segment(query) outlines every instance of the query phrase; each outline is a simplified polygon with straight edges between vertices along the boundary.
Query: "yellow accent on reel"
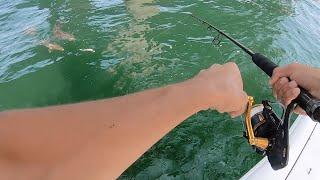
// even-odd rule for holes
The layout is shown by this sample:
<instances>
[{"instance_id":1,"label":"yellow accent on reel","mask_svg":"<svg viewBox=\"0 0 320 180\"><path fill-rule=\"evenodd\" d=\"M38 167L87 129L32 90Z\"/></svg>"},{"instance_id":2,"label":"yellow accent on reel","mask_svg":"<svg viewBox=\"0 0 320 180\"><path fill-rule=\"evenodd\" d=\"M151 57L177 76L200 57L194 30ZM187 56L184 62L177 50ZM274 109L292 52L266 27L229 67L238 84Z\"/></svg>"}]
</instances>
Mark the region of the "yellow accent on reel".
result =
<instances>
[{"instance_id":1,"label":"yellow accent on reel","mask_svg":"<svg viewBox=\"0 0 320 180\"><path fill-rule=\"evenodd\" d=\"M252 126L251 120L252 116L251 113L253 106L254 102L254 98L252 96L248 96L248 102L246 114L245 121L246 121L246 125L248 140L250 145L255 146L259 148L264 150L267 149L268 145L269 145L269 141L267 138L255 137L254 132Z\"/></svg>"}]
</instances>

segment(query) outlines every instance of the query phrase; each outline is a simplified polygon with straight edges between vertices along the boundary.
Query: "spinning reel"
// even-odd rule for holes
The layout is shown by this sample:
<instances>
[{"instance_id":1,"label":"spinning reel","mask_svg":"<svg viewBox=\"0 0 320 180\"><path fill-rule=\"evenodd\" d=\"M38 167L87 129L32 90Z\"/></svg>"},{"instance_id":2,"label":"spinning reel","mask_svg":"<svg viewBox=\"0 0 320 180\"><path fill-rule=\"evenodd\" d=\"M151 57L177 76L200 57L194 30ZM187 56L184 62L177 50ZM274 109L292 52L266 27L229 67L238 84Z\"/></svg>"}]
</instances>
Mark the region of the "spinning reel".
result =
<instances>
[{"instance_id":1,"label":"spinning reel","mask_svg":"<svg viewBox=\"0 0 320 180\"><path fill-rule=\"evenodd\" d=\"M270 101L263 100L261 104L253 106L254 101L252 97L249 96L247 110L245 120L245 126L244 137L248 138L248 143L254 148L256 152L263 155L267 155L269 161L273 169L276 170L283 168L287 165L289 153L289 123L290 117L295 106L292 102L285 110L283 109L284 114L283 117L279 117L275 112L272 106Z\"/></svg>"}]
</instances>

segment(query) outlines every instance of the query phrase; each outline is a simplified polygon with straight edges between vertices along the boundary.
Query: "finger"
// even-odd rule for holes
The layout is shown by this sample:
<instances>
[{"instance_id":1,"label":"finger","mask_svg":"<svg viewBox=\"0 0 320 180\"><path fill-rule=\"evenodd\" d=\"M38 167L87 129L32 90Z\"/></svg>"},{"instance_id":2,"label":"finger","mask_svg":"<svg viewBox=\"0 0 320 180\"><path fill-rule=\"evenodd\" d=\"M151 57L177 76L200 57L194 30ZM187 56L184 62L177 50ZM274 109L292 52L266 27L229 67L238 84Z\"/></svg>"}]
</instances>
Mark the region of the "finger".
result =
<instances>
[{"instance_id":1,"label":"finger","mask_svg":"<svg viewBox=\"0 0 320 180\"><path fill-rule=\"evenodd\" d=\"M294 80L290 81L289 84L290 88L298 88L298 85L296 81Z\"/></svg>"},{"instance_id":2,"label":"finger","mask_svg":"<svg viewBox=\"0 0 320 180\"><path fill-rule=\"evenodd\" d=\"M220 109L216 108L218 109L214 109L220 113L225 113L227 111L225 111L221 109Z\"/></svg>"},{"instance_id":3,"label":"finger","mask_svg":"<svg viewBox=\"0 0 320 180\"><path fill-rule=\"evenodd\" d=\"M281 99L283 95L282 95L280 90L288 83L288 79L284 77L281 78L274 84L273 89L273 93L274 93L276 98L278 99L276 100L281 100Z\"/></svg>"},{"instance_id":4,"label":"finger","mask_svg":"<svg viewBox=\"0 0 320 180\"><path fill-rule=\"evenodd\" d=\"M275 83L280 79L280 75L279 71L281 71L281 69L282 68L278 67L274 69L273 72L271 79L270 78L269 83L272 87L274 84Z\"/></svg>"},{"instance_id":5,"label":"finger","mask_svg":"<svg viewBox=\"0 0 320 180\"><path fill-rule=\"evenodd\" d=\"M291 103L291 101L297 98L300 93L300 89L298 88L293 88L295 89L290 89L283 98L283 103L286 107L287 106Z\"/></svg>"},{"instance_id":6,"label":"finger","mask_svg":"<svg viewBox=\"0 0 320 180\"><path fill-rule=\"evenodd\" d=\"M237 64L233 62L229 62L224 65L235 67L233 68L238 68Z\"/></svg>"},{"instance_id":7,"label":"finger","mask_svg":"<svg viewBox=\"0 0 320 180\"><path fill-rule=\"evenodd\" d=\"M271 84L269 85L273 85L276 81L278 81L279 78L284 77L288 77L290 78L295 69L297 65L297 63L292 63L292 64L282 67L278 67L274 69L272 77L269 83Z\"/></svg>"},{"instance_id":8,"label":"finger","mask_svg":"<svg viewBox=\"0 0 320 180\"><path fill-rule=\"evenodd\" d=\"M295 95L294 94L292 90L295 88L297 88L297 83L294 81L289 81L291 82L286 82L279 90L277 93L280 95L279 98L284 105L286 105L287 99L291 99L290 102L292 99L292 97L291 96Z\"/></svg>"},{"instance_id":9,"label":"finger","mask_svg":"<svg viewBox=\"0 0 320 180\"><path fill-rule=\"evenodd\" d=\"M286 67L278 67L274 69L272 76L269 82L271 84L269 85L274 85L280 78L285 77L287 76L284 76L284 72L283 72L285 68Z\"/></svg>"},{"instance_id":10,"label":"finger","mask_svg":"<svg viewBox=\"0 0 320 180\"><path fill-rule=\"evenodd\" d=\"M223 65L219 64L215 64L211 65L212 66L208 69L220 67Z\"/></svg>"},{"instance_id":11,"label":"finger","mask_svg":"<svg viewBox=\"0 0 320 180\"><path fill-rule=\"evenodd\" d=\"M241 77L241 75L240 70L237 64L233 62L229 62L224 65L227 66L234 71L234 73L240 74Z\"/></svg>"},{"instance_id":12,"label":"finger","mask_svg":"<svg viewBox=\"0 0 320 180\"><path fill-rule=\"evenodd\" d=\"M284 105L286 105L290 104L293 99L297 98L297 97L300 93L300 89L299 89L297 84L296 81L291 81L286 85L287 86L280 90L282 91L281 94L283 94L283 98L282 96L284 103Z\"/></svg>"},{"instance_id":13,"label":"finger","mask_svg":"<svg viewBox=\"0 0 320 180\"><path fill-rule=\"evenodd\" d=\"M228 112L224 110L226 109L219 107L210 107L211 110L214 110L220 113L223 113Z\"/></svg>"}]
</instances>

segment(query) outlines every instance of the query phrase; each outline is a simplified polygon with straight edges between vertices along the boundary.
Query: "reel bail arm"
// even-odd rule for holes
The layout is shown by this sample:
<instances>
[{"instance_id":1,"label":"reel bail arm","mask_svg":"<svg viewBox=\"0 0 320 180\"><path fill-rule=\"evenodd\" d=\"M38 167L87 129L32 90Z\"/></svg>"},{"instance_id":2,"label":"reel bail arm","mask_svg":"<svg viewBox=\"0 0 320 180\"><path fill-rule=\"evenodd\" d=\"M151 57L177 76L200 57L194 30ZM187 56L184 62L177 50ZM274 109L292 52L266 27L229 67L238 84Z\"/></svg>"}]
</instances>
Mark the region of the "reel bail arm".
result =
<instances>
[{"instance_id":1,"label":"reel bail arm","mask_svg":"<svg viewBox=\"0 0 320 180\"><path fill-rule=\"evenodd\" d=\"M248 96L248 103L245 120L246 128L247 129L248 141L250 145L258 147L260 149L266 150L269 144L269 142L267 138L255 137L254 132L252 127L251 118L251 113L254 101L253 97L252 96Z\"/></svg>"}]
</instances>

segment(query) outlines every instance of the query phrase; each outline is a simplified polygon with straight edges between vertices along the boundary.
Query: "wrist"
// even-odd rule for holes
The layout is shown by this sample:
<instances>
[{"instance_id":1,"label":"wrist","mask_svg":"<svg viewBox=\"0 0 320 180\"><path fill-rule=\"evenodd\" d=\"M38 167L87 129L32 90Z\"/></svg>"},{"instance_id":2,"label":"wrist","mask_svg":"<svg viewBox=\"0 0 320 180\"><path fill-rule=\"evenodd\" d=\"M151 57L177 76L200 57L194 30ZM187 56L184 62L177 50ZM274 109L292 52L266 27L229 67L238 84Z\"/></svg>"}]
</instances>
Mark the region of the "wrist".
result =
<instances>
[{"instance_id":1,"label":"wrist","mask_svg":"<svg viewBox=\"0 0 320 180\"><path fill-rule=\"evenodd\" d=\"M198 111L203 110L205 110L211 108L215 106L214 104L215 100L218 96L217 97L217 92L215 88L208 88L208 85L204 85L205 83L198 79L194 78L188 80L181 83L179 83L181 87L184 91L186 98L187 99L189 100L190 104L191 105L195 107ZM213 81L212 84L214 84Z\"/></svg>"}]
</instances>

